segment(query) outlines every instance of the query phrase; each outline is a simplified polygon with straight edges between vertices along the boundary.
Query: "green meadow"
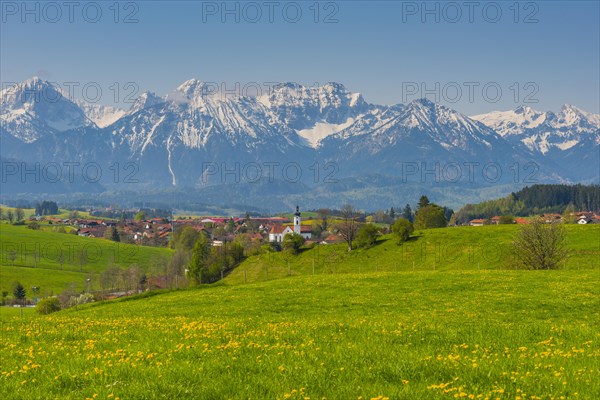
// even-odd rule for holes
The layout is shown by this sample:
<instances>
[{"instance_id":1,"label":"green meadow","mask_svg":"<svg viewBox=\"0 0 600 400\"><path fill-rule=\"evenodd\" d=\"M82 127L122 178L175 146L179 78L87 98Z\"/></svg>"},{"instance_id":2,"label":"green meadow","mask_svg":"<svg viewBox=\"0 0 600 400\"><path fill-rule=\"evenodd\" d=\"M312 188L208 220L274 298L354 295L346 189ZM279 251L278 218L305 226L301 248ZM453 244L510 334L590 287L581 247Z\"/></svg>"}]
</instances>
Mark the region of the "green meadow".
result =
<instances>
[{"instance_id":1,"label":"green meadow","mask_svg":"<svg viewBox=\"0 0 600 400\"><path fill-rule=\"evenodd\" d=\"M18 280L28 289L34 286L40 286L42 295L52 293L56 294L73 284L80 289L84 287L87 277L91 279L91 289L98 288L97 275L112 264L125 268L135 264L146 270L154 263L162 261L170 256L172 250L118 243L103 239L80 237L74 234L58 233L47 230L33 230L23 226L0 224L0 290L10 290L13 282ZM84 253L85 259L81 258Z\"/></svg>"},{"instance_id":2,"label":"green meadow","mask_svg":"<svg viewBox=\"0 0 600 400\"><path fill-rule=\"evenodd\" d=\"M595 399L600 392L599 347L600 274L594 270L541 271L465 271L438 271L302 276L244 285L217 285L89 305L42 317L29 314L21 317L11 309L9 315L2 309L0 397L13 399L140 399L185 398L220 399L452 399L457 398L502 399Z\"/></svg>"},{"instance_id":3,"label":"green meadow","mask_svg":"<svg viewBox=\"0 0 600 400\"><path fill-rule=\"evenodd\" d=\"M348 251L344 243L304 249L298 256L270 252L249 257L221 282L180 291L156 291L112 301L92 303L41 317L32 310L0 306L0 399L159 399L168 398L245 399L596 399L600 393L600 226L567 226L570 257L562 269L550 271L516 271L511 264L510 245L517 226L460 227L420 231L408 242L398 246L391 236L383 236L373 248ZM11 278L52 288L97 273L115 261L113 242L3 225L2 244L47 243L60 247L70 239L79 246L100 246L104 254L80 272L77 264L61 267L49 257L34 268L25 260L15 261L15 266L1 265L2 286ZM135 262L141 265L168 255L169 249L138 248Z\"/></svg>"},{"instance_id":4,"label":"green meadow","mask_svg":"<svg viewBox=\"0 0 600 400\"><path fill-rule=\"evenodd\" d=\"M59 213L48 217L64 219L69 217L71 210L63 209L58 209ZM23 211L26 218L32 217L36 216L35 208L22 208ZM96 217L91 217L89 213L84 211L77 211L79 218L94 218ZM8 207L0 204L4 213L6 213L9 211L15 212L17 208L13 207ZM101 218L104 219L111 219L109 218Z\"/></svg>"},{"instance_id":5,"label":"green meadow","mask_svg":"<svg viewBox=\"0 0 600 400\"><path fill-rule=\"evenodd\" d=\"M492 225L479 227L453 227L416 231L409 241L401 245L397 244L392 235L383 235L374 247L366 249L358 249L348 252L346 243L318 245L313 248L305 249L297 256L291 256L280 252L266 253L249 257L240 264L225 280L232 284L254 282L299 275L412 271L485 270L496 270L515 269L511 252L511 243L520 226L513 225ZM600 225L566 225L569 256L563 268L569 270L600 270Z\"/></svg>"}]
</instances>

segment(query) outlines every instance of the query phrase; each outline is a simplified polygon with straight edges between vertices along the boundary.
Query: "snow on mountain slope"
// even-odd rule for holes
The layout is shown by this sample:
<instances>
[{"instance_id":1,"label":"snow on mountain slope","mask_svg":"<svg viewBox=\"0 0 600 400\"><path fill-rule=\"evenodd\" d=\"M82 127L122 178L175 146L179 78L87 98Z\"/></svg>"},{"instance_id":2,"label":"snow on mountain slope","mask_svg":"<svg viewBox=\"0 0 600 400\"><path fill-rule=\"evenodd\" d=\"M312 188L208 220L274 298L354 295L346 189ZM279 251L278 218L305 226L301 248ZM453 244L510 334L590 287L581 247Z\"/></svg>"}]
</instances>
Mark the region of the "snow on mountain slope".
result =
<instances>
[{"instance_id":1,"label":"snow on mountain slope","mask_svg":"<svg viewBox=\"0 0 600 400\"><path fill-rule=\"evenodd\" d=\"M88 103L80 100L75 102L83 111L87 117L89 119L95 123L98 127L102 128L110 125L125 115L126 111L116 107L106 106L99 104Z\"/></svg>"},{"instance_id":2,"label":"snow on mountain slope","mask_svg":"<svg viewBox=\"0 0 600 400\"><path fill-rule=\"evenodd\" d=\"M506 111L496 111L485 114L472 116L471 119L481 122L497 131L500 135L504 136L517 134L521 134L524 129L529 129L537 127L545 121L547 116L546 113L540 112L528 107L521 106L514 110Z\"/></svg>"},{"instance_id":3,"label":"snow on mountain slope","mask_svg":"<svg viewBox=\"0 0 600 400\"><path fill-rule=\"evenodd\" d=\"M493 112L471 117L487 125L514 143L521 142L533 151L545 154L553 149L566 150L574 146L590 135L597 137L600 126L600 115L589 113L570 105L564 105L557 114L551 111L545 112L535 111L528 107L519 107L513 111Z\"/></svg>"},{"instance_id":4,"label":"snow on mountain slope","mask_svg":"<svg viewBox=\"0 0 600 400\"><path fill-rule=\"evenodd\" d=\"M187 148L198 149L224 142L230 145L248 149L279 142L298 145L301 141L294 131L284 125L272 114L268 108L254 98L245 97L224 99L218 96L206 96L204 90L204 85L201 81L190 80L181 85L161 102L153 101L153 107L146 107L134 113L130 113L111 127L115 136L121 137L128 142L134 152L144 151L148 145L165 146L170 136L177 137L169 143L179 143Z\"/></svg>"},{"instance_id":5,"label":"snow on mountain slope","mask_svg":"<svg viewBox=\"0 0 600 400\"><path fill-rule=\"evenodd\" d=\"M367 111L371 107L363 99L359 93L350 93L343 85L336 83L328 83L322 86L314 87L308 87L291 83L284 83L273 87L270 93L261 97L258 101L266 106L282 121L289 127L298 131L315 128L316 123L340 125L346 124L349 118L354 118Z\"/></svg>"},{"instance_id":6,"label":"snow on mountain slope","mask_svg":"<svg viewBox=\"0 0 600 400\"><path fill-rule=\"evenodd\" d=\"M88 118L79 106L67 98L60 88L39 78L35 77L19 84L7 88L0 92L0 121L7 132L27 143L33 142L45 134L70 130L85 127L95 127L94 122Z\"/></svg>"},{"instance_id":7,"label":"snow on mountain slope","mask_svg":"<svg viewBox=\"0 0 600 400\"><path fill-rule=\"evenodd\" d=\"M503 140L490 128L446 107L435 104L425 99L419 99L412 102L405 106L399 105L393 106L386 109L376 109L366 115L344 130L323 141L323 145L327 143L349 141L353 142L355 150L362 147L369 148L371 152L376 152L390 146L415 139L418 132L418 141L425 140L450 150L473 151L481 146L490 149L493 145Z\"/></svg>"},{"instance_id":8,"label":"snow on mountain slope","mask_svg":"<svg viewBox=\"0 0 600 400\"><path fill-rule=\"evenodd\" d=\"M341 131L352 125L356 120L353 118L348 118L346 121L340 124L335 124L323 122L318 122L311 128L299 130L297 131L298 135L305 139L307 145L314 148L318 147L319 143L325 138L331 135Z\"/></svg>"},{"instance_id":9,"label":"snow on mountain slope","mask_svg":"<svg viewBox=\"0 0 600 400\"><path fill-rule=\"evenodd\" d=\"M493 160L504 163L504 168L518 161L539 163L546 176L577 180L584 170L591 170L595 162L594 147L600 140L598 125L600 117L571 106L564 106L560 113L540 112L524 106L512 111L488 113L470 118L456 111L423 99L404 105L383 106L366 103L360 94L348 91L343 85L331 83L318 87L309 87L288 83L275 86L269 94L259 97L228 97L212 92L213 88L196 79L190 79L163 98L147 91L139 96L127 111L102 106L71 102L54 86L37 78L3 91L0 118L3 140L2 154L29 160L84 159L105 164L136 162L145 181L165 185L196 185L205 174L203 165L207 162L231 165L268 162L284 163L297 160L311 166L316 160L338 162L342 176L360 176L366 173L397 174L403 162L458 162L473 161L484 163ZM45 91L56 99L52 102L35 100Z\"/></svg>"},{"instance_id":10,"label":"snow on mountain slope","mask_svg":"<svg viewBox=\"0 0 600 400\"><path fill-rule=\"evenodd\" d=\"M126 114L130 115L147 108L155 106L164 103L165 100L152 92L146 91L139 96L134 102L126 113Z\"/></svg>"}]
</instances>

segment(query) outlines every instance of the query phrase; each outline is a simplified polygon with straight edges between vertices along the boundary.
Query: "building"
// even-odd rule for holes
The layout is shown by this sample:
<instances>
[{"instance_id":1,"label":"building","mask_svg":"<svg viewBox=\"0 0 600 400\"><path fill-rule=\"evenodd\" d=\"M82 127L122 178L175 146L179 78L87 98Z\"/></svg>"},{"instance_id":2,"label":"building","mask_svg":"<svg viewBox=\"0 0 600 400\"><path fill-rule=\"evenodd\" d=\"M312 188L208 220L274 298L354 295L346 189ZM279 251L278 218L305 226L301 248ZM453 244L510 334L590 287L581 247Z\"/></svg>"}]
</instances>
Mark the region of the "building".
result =
<instances>
[{"instance_id":1,"label":"building","mask_svg":"<svg viewBox=\"0 0 600 400\"><path fill-rule=\"evenodd\" d=\"M587 224L592 223L592 218L586 215L580 215L577 221L578 224Z\"/></svg>"},{"instance_id":2,"label":"building","mask_svg":"<svg viewBox=\"0 0 600 400\"><path fill-rule=\"evenodd\" d=\"M487 220L485 219L474 219L469 222L470 226L482 226L487 224Z\"/></svg>"},{"instance_id":3,"label":"building","mask_svg":"<svg viewBox=\"0 0 600 400\"><path fill-rule=\"evenodd\" d=\"M562 220L562 215L560 214L544 214L543 213L542 218L545 222L546 223L560 223Z\"/></svg>"},{"instance_id":4,"label":"building","mask_svg":"<svg viewBox=\"0 0 600 400\"><path fill-rule=\"evenodd\" d=\"M296 233L302 235L306 239L311 239L312 234L310 226L302 226L301 221L301 214L297 205L296 207L296 211L294 215L293 226L274 225L271 229L269 233L269 241L274 242L281 243L287 234Z\"/></svg>"}]
</instances>

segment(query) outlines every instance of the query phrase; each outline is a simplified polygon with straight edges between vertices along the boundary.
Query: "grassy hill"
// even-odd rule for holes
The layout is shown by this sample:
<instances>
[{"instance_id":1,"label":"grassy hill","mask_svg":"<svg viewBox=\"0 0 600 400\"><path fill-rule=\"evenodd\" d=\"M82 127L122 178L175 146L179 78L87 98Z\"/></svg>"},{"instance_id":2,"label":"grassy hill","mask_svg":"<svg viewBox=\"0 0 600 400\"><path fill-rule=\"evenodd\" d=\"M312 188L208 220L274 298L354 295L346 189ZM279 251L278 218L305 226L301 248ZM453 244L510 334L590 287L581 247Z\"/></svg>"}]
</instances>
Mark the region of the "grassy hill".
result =
<instances>
[{"instance_id":1,"label":"grassy hill","mask_svg":"<svg viewBox=\"0 0 600 400\"><path fill-rule=\"evenodd\" d=\"M170 255L171 249L148 247L118 243L102 239L80 237L72 234L58 233L45 230L33 230L23 226L15 226L7 224L0 224L0 290L10 290L12 283L18 279L28 289L35 285L41 287L41 296L51 292L57 293L74 282L78 288L83 288L88 277L91 279L91 289L97 288L97 274L111 265L127 267L135 263L144 269ZM87 254L87 259L81 264L81 252ZM59 256L62 252L63 258L62 270ZM11 259L11 252L16 257L13 263ZM37 264L33 256L38 258Z\"/></svg>"},{"instance_id":2,"label":"grassy hill","mask_svg":"<svg viewBox=\"0 0 600 400\"><path fill-rule=\"evenodd\" d=\"M63 209L59 209L59 213L58 214L47 216L54 218L68 218L72 210ZM35 208L22 208L23 211L26 218L32 217L36 217ZM89 213L84 211L77 211L79 218L94 218L96 217L91 217ZM0 205L4 213L11 211L16 212L16 207L11 207ZM101 218L106 219L110 220L110 218Z\"/></svg>"},{"instance_id":3,"label":"grassy hill","mask_svg":"<svg viewBox=\"0 0 600 400\"><path fill-rule=\"evenodd\" d=\"M408 243L398 246L391 235L384 235L375 246L369 249L358 249L348 252L345 244L319 245L312 249L306 249L299 255L289 257L282 253L267 253L256 256L249 257L226 278L226 283L233 284L261 281L285 277L289 275L308 275L317 274L362 273L405 271L488 270L515 269L511 259L510 245L519 227L512 225L495 225L478 227L454 227L417 231ZM582 269L600 269L600 225L566 225L569 247L571 254L564 268L573 270Z\"/></svg>"},{"instance_id":4,"label":"grassy hill","mask_svg":"<svg viewBox=\"0 0 600 400\"><path fill-rule=\"evenodd\" d=\"M170 292L141 299L93 304L43 317L18 314L1 308L0 375L0 398L92 398L321 399L452 399L456 398L523 399L596 398L600 391L598 331L600 300L600 276L596 270L544 271L439 271L304 276L246 285L216 285L191 290Z\"/></svg>"}]
</instances>

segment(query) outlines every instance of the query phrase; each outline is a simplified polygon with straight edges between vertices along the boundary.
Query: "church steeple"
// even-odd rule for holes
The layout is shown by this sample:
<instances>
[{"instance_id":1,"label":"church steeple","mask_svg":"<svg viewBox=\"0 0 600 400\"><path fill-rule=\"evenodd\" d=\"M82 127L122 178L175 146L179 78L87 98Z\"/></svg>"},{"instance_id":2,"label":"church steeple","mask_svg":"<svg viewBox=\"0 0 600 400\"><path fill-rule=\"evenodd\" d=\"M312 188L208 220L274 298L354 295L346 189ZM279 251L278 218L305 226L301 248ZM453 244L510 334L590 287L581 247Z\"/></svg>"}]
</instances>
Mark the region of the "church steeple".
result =
<instances>
[{"instance_id":1,"label":"church steeple","mask_svg":"<svg viewBox=\"0 0 600 400\"><path fill-rule=\"evenodd\" d=\"M299 210L299 206L296 206L296 211L294 215L294 232L300 234L301 232L301 214Z\"/></svg>"}]
</instances>

